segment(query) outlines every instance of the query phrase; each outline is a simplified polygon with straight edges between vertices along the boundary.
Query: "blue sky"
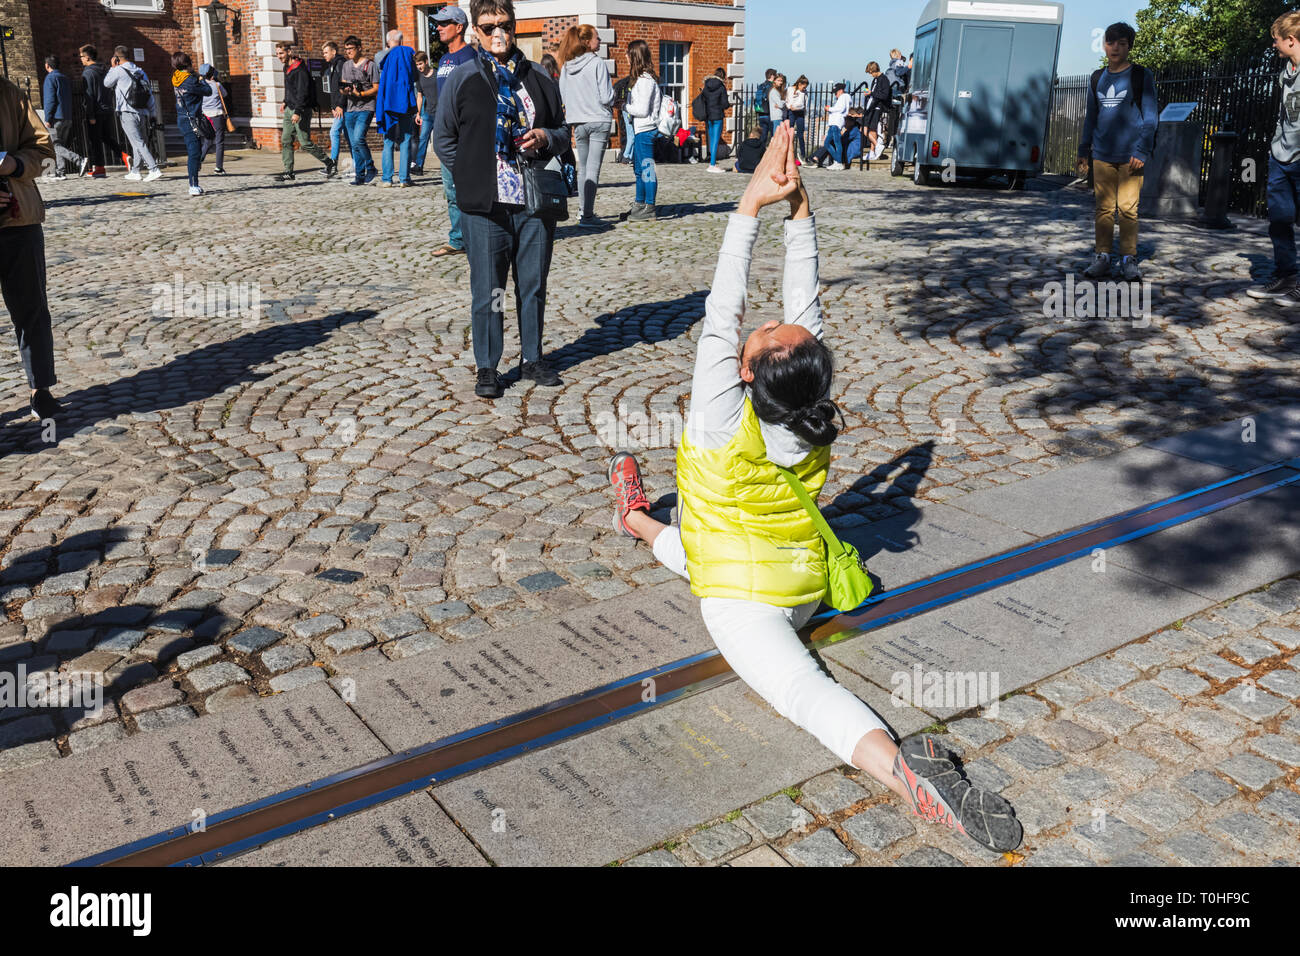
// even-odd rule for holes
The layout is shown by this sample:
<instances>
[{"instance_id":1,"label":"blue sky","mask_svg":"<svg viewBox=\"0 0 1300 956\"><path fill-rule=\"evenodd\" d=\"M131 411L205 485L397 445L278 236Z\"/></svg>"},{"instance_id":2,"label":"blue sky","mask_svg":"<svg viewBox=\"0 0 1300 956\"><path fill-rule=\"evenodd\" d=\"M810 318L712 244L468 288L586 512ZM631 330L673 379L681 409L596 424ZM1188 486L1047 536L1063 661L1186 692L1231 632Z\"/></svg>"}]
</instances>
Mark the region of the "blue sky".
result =
<instances>
[{"instance_id":1,"label":"blue sky","mask_svg":"<svg viewBox=\"0 0 1300 956\"><path fill-rule=\"evenodd\" d=\"M764 70L771 65L792 79L804 72L814 84L848 78L855 84L865 78L864 65L873 58L886 67L890 48L896 47L909 54L917 22L927 0L798 0L746 0L746 83L762 81ZM1101 54L1093 51L1093 30L1123 19L1133 25L1136 12L1147 5L1145 0L1065 0L1065 15L1058 70L1059 75L1089 73L1099 65ZM794 30L803 30L806 51L794 52Z\"/></svg>"}]
</instances>

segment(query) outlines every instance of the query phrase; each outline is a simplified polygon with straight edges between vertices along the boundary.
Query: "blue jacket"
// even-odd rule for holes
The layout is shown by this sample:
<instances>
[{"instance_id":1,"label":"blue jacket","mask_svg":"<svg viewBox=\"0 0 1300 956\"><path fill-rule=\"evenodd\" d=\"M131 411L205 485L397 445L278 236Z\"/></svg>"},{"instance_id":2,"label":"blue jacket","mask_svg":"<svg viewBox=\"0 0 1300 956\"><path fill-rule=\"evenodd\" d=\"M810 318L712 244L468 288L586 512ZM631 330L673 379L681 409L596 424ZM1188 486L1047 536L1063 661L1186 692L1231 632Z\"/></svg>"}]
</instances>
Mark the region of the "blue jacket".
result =
<instances>
[{"instance_id":1,"label":"blue jacket","mask_svg":"<svg viewBox=\"0 0 1300 956\"><path fill-rule=\"evenodd\" d=\"M1112 73L1107 69L1101 69L1096 96L1090 88L1087 94L1087 112L1079 147L1081 158L1090 154L1096 162L1125 163L1135 157L1145 163L1151 159L1158 122L1158 106L1155 80L1150 71L1145 72L1141 104L1134 103L1132 79L1139 66L1135 65L1119 73Z\"/></svg>"},{"instance_id":2,"label":"blue jacket","mask_svg":"<svg viewBox=\"0 0 1300 956\"><path fill-rule=\"evenodd\" d=\"M173 75L173 84L178 110L177 122L182 131L190 127L187 117L196 118L201 114L203 98L213 92L210 85L199 78L197 74L191 71L180 84L176 84L176 74L181 71L175 71Z\"/></svg>"},{"instance_id":3,"label":"blue jacket","mask_svg":"<svg viewBox=\"0 0 1300 956\"><path fill-rule=\"evenodd\" d=\"M398 115L411 115L415 109L415 87L417 74L414 63L414 53L410 47L398 46L389 49L381 67L376 102L376 124L381 134L386 133L388 127L394 123Z\"/></svg>"},{"instance_id":4,"label":"blue jacket","mask_svg":"<svg viewBox=\"0 0 1300 956\"><path fill-rule=\"evenodd\" d=\"M70 105L71 87L70 82L65 74L56 69L47 74L42 84L42 102L47 122L61 121L69 118L68 110Z\"/></svg>"}]
</instances>

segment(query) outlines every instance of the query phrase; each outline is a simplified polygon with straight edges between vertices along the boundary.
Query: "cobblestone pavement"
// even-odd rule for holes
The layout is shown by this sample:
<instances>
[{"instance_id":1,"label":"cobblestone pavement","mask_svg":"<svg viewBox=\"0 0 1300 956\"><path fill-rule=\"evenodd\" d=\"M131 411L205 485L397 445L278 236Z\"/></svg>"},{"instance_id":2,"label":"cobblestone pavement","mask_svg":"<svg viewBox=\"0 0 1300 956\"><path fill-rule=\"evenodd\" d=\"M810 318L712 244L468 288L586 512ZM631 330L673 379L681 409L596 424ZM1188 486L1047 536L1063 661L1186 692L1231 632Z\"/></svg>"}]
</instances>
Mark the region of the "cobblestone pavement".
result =
<instances>
[{"instance_id":1,"label":"cobblestone pavement","mask_svg":"<svg viewBox=\"0 0 1300 956\"><path fill-rule=\"evenodd\" d=\"M1139 866L1241 866L1300 865L1300 578L1288 578L1062 672L1002 701L982 715L950 720L937 736L960 755L971 782L1008 797L1025 829L1024 845L1014 854L995 854L964 837L918 820L894 795L858 769L845 766L729 814L629 860L623 865L840 866L918 865Z\"/></svg>"},{"instance_id":2,"label":"cobblestone pavement","mask_svg":"<svg viewBox=\"0 0 1300 956\"><path fill-rule=\"evenodd\" d=\"M546 344L566 383L556 390L515 382L495 404L473 398L466 260L427 255L445 236L445 200L429 178L413 189L352 188L307 170L294 185L272 185L273 155L232 154L227 178L203 177L208 196L189 199L180 171L153 185L75 179L46 187L49 277L61 395L70 410L55 435L25 419L24 384L9 331L0 350L0 393L11 396L0 426L0 667L103 673L115 703L95 727L10 708L0 726L0 770L213 712L235 697L282 690L665 580L647 549L611 532L604 466L613 445L641 447L648 490L666 515L695 339L726 218L746 180L689 166L660 168L664 220L591 232L561 227L551 274ZM1023 192L914 187L883 171L807 171L819 225L828 333L840 365L835 395L848 419L823 500L834 525L847 527L908 510L913 499L939 500L1297 398L1300 333L1284 313L1243 296L1269 252L1262 222L1228 235L1161 223L1142 227L1152 301L1150 321L1044 319L1043 300L1089 253L1091 198L1040 180ZM751 283L752 322L780 315L781 234L776 215L765 225ZM596 212L612 219L632 201L625 167L606 166ZM504 368L517 361L517 331L509 331ZM233 307L257 292L258 315Z\"/></svg>"}]
</instances>

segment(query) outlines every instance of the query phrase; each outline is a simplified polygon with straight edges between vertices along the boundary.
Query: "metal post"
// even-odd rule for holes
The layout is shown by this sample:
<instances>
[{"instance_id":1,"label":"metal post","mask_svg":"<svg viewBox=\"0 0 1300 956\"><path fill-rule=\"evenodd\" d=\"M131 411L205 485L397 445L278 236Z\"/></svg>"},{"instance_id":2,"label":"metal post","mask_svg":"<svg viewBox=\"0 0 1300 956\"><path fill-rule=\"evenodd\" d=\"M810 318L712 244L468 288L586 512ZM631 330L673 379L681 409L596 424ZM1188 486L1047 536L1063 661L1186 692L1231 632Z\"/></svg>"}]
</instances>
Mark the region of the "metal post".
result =
<instances>
[{"instance_id":1,"label":"metal post","mask_svg":"<svg viewBox=\"0 0 1300 956\"><path fill-rule=\"evenodd\" d=\"M12 38L13 32L11 28L7 26L0 26L0 62L3 66L4 77L8 79L9 75L5 42L6 38Z\"/></svg>"},{"instance_id":2,"label":"metal post","mask_svg":"<svg viewBox=\"0 0 1300 956\"><path fill-rule=\"evenodd\" d=\"M1212 135L1212 159L1202 226L1211 229L1233 229L1233 225L1227 217L1234 171L1234 152L1238 134L1230 131L1219 131Z\"/></svg>"}]
</instances>

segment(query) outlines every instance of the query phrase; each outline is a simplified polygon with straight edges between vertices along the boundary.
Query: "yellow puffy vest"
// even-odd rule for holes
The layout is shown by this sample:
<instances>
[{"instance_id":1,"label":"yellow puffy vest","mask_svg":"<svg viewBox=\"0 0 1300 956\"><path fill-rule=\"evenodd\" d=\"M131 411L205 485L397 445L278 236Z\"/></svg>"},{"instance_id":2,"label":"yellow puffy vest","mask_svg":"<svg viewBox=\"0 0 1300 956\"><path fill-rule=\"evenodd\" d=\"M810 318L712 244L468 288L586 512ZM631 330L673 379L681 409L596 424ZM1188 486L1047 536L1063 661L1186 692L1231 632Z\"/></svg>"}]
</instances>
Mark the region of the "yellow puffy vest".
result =
<instances>
[{"instance_id":1,"label":"yellow puffy vest","mask_svg":"<svg viewBox=\"0 0 1300 956\"><path fill-rule=\"evenodd\" d=\"M758 420L747 397L741 427L724 448L700 449L683 436L677 452L677 479L680 526L693 593L698 596L749 600L787 608L821 598L826 590L827 573L824 544L810 517L776 466L768 460ZM829 446L818 447L790 470L802 481L815 502L826 480L829 464Z\"/></svg>"}]
</instances>

